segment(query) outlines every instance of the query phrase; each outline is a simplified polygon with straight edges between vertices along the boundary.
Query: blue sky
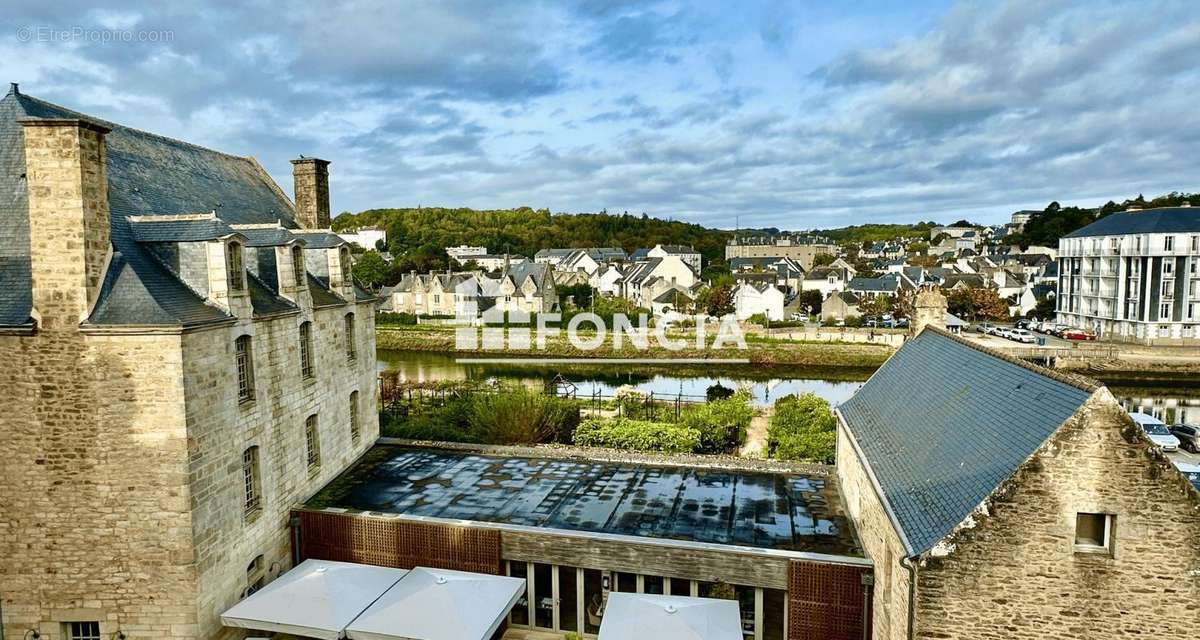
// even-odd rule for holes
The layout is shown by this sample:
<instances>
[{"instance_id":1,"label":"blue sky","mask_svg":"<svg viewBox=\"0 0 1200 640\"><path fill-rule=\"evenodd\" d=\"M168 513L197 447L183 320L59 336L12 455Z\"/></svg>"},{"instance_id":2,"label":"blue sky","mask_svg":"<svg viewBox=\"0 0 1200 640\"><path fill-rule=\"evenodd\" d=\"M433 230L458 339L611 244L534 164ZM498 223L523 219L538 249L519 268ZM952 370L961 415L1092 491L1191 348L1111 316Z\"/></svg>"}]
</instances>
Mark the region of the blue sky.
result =
<instances>
[{"instance_id":1,"label":"blue sky","mask_svg":"<svg viewBox=\"0 0 1200 640\"><path fill-rule=\"evenodd\" d=\"M1002 221L1013 209L1042 207L1051 200L1088 205L1133 195L1199 189L1195 158L1200 129L1200 20L1189 0L1122 2L1011 1L1007 2L650 2L454 0L438 2L291 3L287 11L267 3L174 2L161 7L15 4L0 14L0 79L21 83L22 91L115 121L260 160L287 190L291 184L289 159L303 153L330 159L334 211L390 206L546 207L556 212L624 210L724 227L772 226L795 229L924 219ZM54 35L77 27L87 35Z\"/></svg>"}]
</instances>

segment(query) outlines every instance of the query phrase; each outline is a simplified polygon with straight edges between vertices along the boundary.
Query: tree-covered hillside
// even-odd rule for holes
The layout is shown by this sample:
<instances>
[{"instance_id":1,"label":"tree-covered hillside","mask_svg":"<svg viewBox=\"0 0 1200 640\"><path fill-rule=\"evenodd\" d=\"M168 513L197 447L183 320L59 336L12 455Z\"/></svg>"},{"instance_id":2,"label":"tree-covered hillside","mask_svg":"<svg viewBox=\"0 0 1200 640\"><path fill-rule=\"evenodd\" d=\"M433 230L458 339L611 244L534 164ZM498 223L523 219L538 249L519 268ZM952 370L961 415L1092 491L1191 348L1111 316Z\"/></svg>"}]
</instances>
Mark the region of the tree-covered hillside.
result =
<instances>
[{"instance_id":1,"label":"tree-covered hillside","mask_svg":"<svg viewBox=\"0 0 1200 640\"><path fill-rule=\"evenodd\" d=\"M1147 208L1178 206L1186 201L1200 206L1200 194L1194 193L1174 192L1156 197L1148 201L1141 195L1118 204L1110 201L1098 209L1071 207L1063 207L1057 202L1052 202L1041 212L1035 213L1025 225L1022 232L1008 236L1005 243L1026 247L1035 245L1040 246L1057 247L1060 238L1097 220L1118 211L1123 211L1132 206Z\"/></svg>"},{"instance_id":2,"label":"tree-covered hillside","mask_svg":"<svg viewBox=\"0 0 1200 640\"><path fill-rule=\"evenodd\" d=\"M696 224L658 219L643 215L598 213L568 214L551 214L549 210L522 207L514 209L486 210L435 208L372 209L356 214L343 213L334 220L333 226L336 231L372 226L386 229L388 237L388 250L397 257L420 255L432 257L440 254L445 265L445 248L460 245L485 246L491 253L509 253L532 256L540 249L588 247L619 247L628 251L663 244L691 245L703 255L705 264L723 263L724 247L732 232L706 228Z\"/></svg>"}]
</instances>

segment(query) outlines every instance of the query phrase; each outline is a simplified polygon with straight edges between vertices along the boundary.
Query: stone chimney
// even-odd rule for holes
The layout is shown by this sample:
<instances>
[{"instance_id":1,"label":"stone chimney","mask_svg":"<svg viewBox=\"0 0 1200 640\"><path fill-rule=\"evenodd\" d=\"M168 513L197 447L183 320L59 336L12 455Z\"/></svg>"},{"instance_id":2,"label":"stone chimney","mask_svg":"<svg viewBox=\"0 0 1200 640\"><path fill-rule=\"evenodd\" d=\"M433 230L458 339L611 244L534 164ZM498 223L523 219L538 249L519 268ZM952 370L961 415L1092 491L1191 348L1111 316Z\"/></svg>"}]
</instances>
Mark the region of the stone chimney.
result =
<instances>
[{"instance_id":1,"label":"stone chimney","mask_svg":"<svg viewBox=\"0 0 1200 640\"><path fill-rule=\"evenodd\" d=\"M107 192L105 127L79 119L20 119L23 128L29 215L30 253L34 315L43 329L74 329L87 318L100 290L111 252L109 207Z\"/></svg>"},{"instance_id":2,"label":"stone chimney","mask_svg":"<svg viewBox=\"0 0 1200 640\"><path fill-rule=\"evenodd\" d=\"M328 172L329 161L314 158L301 157L292 161L294 181L294 199L298 224L304 229L329 229L331 224Z\"/></svg>"},{"instance_id":3,"label":"stone chimney","mask_svg":"<svg viewBox=\"0 0 1200 640\"><path fill-rule=\"evenodd\" d=\"M914 335L920 334L926 326L931 326L946 329L945 316L947 312L947 299L937 288L927 287L918 292L915 299L912 327Z\"/></svg>"}]
</instances>

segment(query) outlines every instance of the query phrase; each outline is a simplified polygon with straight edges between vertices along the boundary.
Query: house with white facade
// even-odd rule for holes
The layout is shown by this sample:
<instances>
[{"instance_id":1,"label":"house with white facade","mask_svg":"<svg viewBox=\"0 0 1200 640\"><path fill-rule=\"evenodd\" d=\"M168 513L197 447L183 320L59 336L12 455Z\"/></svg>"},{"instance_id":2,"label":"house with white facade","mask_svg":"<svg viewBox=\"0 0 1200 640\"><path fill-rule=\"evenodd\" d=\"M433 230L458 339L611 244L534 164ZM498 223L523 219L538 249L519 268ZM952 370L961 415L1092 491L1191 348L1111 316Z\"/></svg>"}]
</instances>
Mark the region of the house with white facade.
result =
<instances>
[{"instance_id":1,"label":"house with white facade","mask_svg":"<svg viewBox=\"0 0 1200 640\"><path fill-rule=\"evenodd\" d=\"M628 269L620 283L621 295L641 307L649 308L652 300L665 290L677 285L690 289L697 281L697 276L693 269L678 256L669 256L658 258L652 258L634 264Z\"/></svg>"},{"instance_id":2,"label":"house with white facade","mask_svg":"<svg viewBox=\"0 0 1200 640\"><path fill-rule=\"evenodd\" d=\"M702 271L702 257L700 253L691 246L679 245L666 245L658 244L646 252L647 258L664 258L672 256L680 258L683 262L687 264L698 274Z\"/></svg>"},{"instance_id":3,"label":"house with white facade","mask_svg":"<svg viewBox=\"0 0 1200 640\"><path fill-rule=\"evenodd\" d=\"M813 290L820 291L823 299L833 293L845 290L847 283L854 277L855 271L850 267L829 265L829 266L813 268L806 273L801 285L801 289L807 291Z\"/></svg>"},{"instance_id":4,"label":"house with white facade","mask_svg":"<svg viewBox=\"0 0 1200 640\"><path fill-rule=\"evenodd\" d=\"M785 301L784 293L771 284L761 283L742 282L734 291L733 300L737 320L745 320L755 315L762 314L774 321L780 321L784 319L784 314L783 310Z\"/></svg>"},{"instance_id":5,"label":"house with white facade","mask_svg":"<svg viewBox=\"0 0 1200 640\"><path fill-rule=\"evenodd\" d=\"M372 250L377 249L381 242L386 248L386 231L382 229L371 227L367 227L345 232L339 232L338 235L346 241L365 249Z\"/></svg>"}]
</instances>

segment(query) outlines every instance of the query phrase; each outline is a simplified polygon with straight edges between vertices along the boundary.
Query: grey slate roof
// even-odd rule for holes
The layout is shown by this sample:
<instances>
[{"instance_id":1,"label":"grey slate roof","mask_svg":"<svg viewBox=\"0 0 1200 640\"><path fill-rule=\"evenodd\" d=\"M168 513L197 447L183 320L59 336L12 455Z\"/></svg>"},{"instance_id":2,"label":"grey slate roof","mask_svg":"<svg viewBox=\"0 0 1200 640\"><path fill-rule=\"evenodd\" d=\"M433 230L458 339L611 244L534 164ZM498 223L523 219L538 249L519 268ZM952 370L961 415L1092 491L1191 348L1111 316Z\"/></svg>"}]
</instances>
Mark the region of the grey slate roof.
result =
<instances>
[{"instance_id":1,"label":"grey slate roof","mask_svg":"<svg viewBox=\"0 0 1200 640\"><path fill-rule=\"evenodd\" d=\"M336 234L329 231L297 231L291 232L297 237L305 241L305 249L325 249L336 248L350 243Z\"/></svg>"},{"instance_id":2,"label":"grey slate roof","mask_svg":"<svg viewBox=\"0 0 1200 640\"><path fill-rule=\"evenodd\" d=\"M181 220L165 219L160 221L141 216L129 219L130 229L135 240L139 242L200 242L218 239L237 233L230 226L215 217L197 220Z\"/></svg>"},{"instance_id":3,"label":"grey slate roof","mask_svg":"<svg viewBox=\"0 0 1200 640\"><path fill-rule=\"evenodd\" d=\"M228 319L228 315L189 288L142 244L129 216L176 215L214 210L223 224L276 223L295 228L293 205L252 158L234 156L107 122L11 90L0 102L0 326L28 324L31 307L29 260L28 207L24 174L23 136L20 117L84 119L112 129L107 136L107 168L111 239L115 254L91 319L92 324L189 326ZM201 225L184 225L171 233L193 234Z\"/></svg>"},{"instance_id":4,"label":"grey slate roof","mask_svg":"<svg viewBox=\"0 0 1200 640\"><path fill-rule=\"evenodd\" d=\"M246 246L255 247L282 246L298 239L295 234L285 228L275 226L269 227L238 225L232 229L246 238ZM300 244L306 246L305 242L301 239Z\"/></svg>"},{"instance_id":5,"label":"grey slate roof","mask_svg":"<svg viewBox=\"0 0 1200 640\"><path fill-rule=\"evenodd\" d=\"M1095 386L1081 380L1074 384L1048 370L1004 358L937 330L928 329L909 341L881 367L855 395L838 409L879 485L912 554L922 554L944 538L1088 400Z\"/></svg>"},{"instance_id":6,"label":"grey slate roof","mask_svg":"<svg viewBox=\"0 0 1200 640\"><path fill-rule=\"evenodd\" d=\"M1164 207L1137 211L1129 211L1113 213L1062 237L1069 238L1146 233L1193 233L1200 232L1200 207Z\"/></svg>"}]
</instances>

